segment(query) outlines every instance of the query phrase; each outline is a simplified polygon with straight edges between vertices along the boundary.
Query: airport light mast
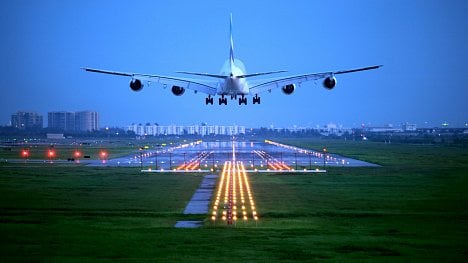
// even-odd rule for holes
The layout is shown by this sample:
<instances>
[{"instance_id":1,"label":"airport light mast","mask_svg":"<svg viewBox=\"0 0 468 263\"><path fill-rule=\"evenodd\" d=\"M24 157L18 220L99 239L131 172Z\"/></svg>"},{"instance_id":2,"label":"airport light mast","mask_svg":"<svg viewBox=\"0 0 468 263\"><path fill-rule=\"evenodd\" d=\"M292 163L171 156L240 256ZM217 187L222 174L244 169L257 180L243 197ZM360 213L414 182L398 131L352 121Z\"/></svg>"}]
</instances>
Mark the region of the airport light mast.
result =
<instances>
[{"instance_id":1,"label":"airport light mast","mask_svg":"<svg viewBox=\"0 0 468 263\"><path fill-rule=\"evenodd\" d=\"M155 154L155 170L159 169L158 168L158 152L156 149Z\"/></svg>"},{"instance_id":2,"label":"airport light mast","mask_svg":"<svg viewBox=\"0 0 468 263\"><path fill-rule=\"evenodd\" d=\"M294 153L295 159L295 170L298 170L297 157L297 152Z\"/></svg>"},{"instance_id":3,"label":"airport light mast","mask_svg":"<svg viewBox=\"0 0 468 263\"><path fill-rule=\"evenodd\" d=\"M325 168L326 164L326 157L327 149L325 148L323 148L323 165Z\"/></svg>"},{"instance_id":4,"label":"airport light mast","mask_svg":"<svg viewBox=\"0 0 468 263\"><path fill-rule=\"evenodd\" d=\"M143 147L141 147L139 148L140 154L140 167L142 171L143 167L143 162L142 160L143 156L143 152L142 154Z\"/></svg>"}]
</instances>

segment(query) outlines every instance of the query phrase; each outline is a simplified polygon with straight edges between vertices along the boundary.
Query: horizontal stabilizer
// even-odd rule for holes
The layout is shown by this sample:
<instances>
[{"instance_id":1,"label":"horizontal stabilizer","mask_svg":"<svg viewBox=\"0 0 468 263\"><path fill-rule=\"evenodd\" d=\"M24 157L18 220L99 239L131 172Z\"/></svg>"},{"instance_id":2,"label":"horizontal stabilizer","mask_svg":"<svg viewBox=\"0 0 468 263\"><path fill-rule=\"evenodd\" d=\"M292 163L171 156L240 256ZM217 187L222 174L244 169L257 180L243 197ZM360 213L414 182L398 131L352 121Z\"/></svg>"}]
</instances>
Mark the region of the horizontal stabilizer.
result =
<instances>
[{"instance_id":1,"label":"horizontal stabilizer","mask_svg":"<svg viewBox=\"0 0 468 263\"><path fill-rule=\"evenodd\" d=\"M225 79L229 76L222 75L220 75L205 73L188 72L183 71L179 71L175 72L178 73L190 75L202 76L216 78Z\"/></svg>"},{"instance_id":2,"label":"horizontal stabilizer","mask_svg":"<svg viewBox=\"0 0 468 263\"><path fill-rule=\"evenodd\" d=\"M281 70L279 71L266 72L258 73L248 74L237 76L239 78L245 78L258 76L274 74L279 73L283 73L288 71L284 70Z\"/></svg>"}]
</instances>

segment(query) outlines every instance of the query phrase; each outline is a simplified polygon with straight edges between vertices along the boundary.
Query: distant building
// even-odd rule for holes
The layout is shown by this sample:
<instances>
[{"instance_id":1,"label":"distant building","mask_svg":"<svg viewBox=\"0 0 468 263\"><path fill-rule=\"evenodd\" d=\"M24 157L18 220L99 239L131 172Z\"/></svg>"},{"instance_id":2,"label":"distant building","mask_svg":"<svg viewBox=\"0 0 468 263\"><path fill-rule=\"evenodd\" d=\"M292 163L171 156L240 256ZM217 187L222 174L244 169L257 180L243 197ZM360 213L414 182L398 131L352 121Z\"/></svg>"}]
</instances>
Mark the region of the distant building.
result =
<instances>
[{"instance_id":1,"label":"distant building","mask_svg":"<svg viewBox=\"0 0 468 263\"><path fill-rule=\"evenodd\" d=\"M404 131L400 128L396 128L391 124L387 124L382 127L368 127L364 128L365 131L375 133L390 133L400 132Z\"/></svg>"},{"instance_id":2,"label":"distant building","mask_svg":"<svg viewBox=\"0 0 468 263\"><path fill-rule=\"evenodd\" d=\"M416 131L416 124L412 124L406 123L402 125L403 132L404 131Z\"/></svg>"},{"instance_id":3,"label":"distant building","mask_svg":"<svg viewBox=\"0 0 468 263\"><path fill-rule=\"evenodd\" d=\"M56 133L47 133L46 135L47 139L65 139L63 132L62 134Z\"/></svg>"},{"instance_id":4,"label":"distant building","mask_svg":"<svg viewBox=\"0 0 468 263\"><path fill-rule=\"evenodd\" d=\"M64 111L58 111L54 112L48 112L48 128L59 131L94 131L99 129L99 116L97 112L91 111L70 112Z\"/></svg>"},{"instance_id":5,"label":"distant building","mask_svg":"<svg viewBox=\"0 0 468 263\"><path fill-rule=\"evenodd\" d=\"M43 117L37 113L35 112L23 112L19 111L16 113L11 115L11 123L13 127L20 129L32 129L43 128Z\"/></svg>"},{"instance_id":6,"label":"distant building","mask_svg":"<svg viewBox=\"0 0 468 263\"><path fill-rule=\"evenodd\" d=\"M151 124L147 123L146 125L138 124L133 124L127 127L127 130L135 132L136 135L143 136L173 135L198 135L202 136L215 135L232 135L245 134L245 126L239 126L235 125L231 126L205 125L178 126L174 125L162 126L155 124Z\"/></svg>"},{"instance_id":7,"label":"distant building","mask_svg":"<svg viewBox=\"0 0 468 263\"><path fill-rule=\"evenodd\" d=\"M48 128L59 131L75 131L75 113L73 112L61 111L58 111L54 112L48 112Z\"/></svg>"},{"instance_id":8,"label":"distant building","mask_svg":"<svg viewBox=\"0 0 468 263\"><path fill-rule=\"evenodd\" d=\"M99 116L97 112L91 111L81 111L75 113L75 130L78 131L95 131L99 129Z\"/></svg>"}]
</instances>

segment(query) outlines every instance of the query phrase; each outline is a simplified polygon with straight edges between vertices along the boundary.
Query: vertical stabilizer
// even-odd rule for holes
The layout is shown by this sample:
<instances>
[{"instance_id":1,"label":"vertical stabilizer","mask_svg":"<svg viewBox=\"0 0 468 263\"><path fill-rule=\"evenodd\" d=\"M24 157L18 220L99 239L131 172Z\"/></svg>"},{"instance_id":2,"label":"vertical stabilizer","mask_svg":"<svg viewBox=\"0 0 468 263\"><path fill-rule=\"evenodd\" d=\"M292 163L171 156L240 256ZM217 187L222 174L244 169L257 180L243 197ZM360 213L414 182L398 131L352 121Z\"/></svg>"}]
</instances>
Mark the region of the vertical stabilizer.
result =
<instances>
[{"instance_id":1,"label":"vertical stabilizer","mask_svg":"<svg viewBox=\"0 0 468 263\"><path fill-rule=\"evenodd\" d=\"M232 66L234 63L234 46L232 34L232 12L230 15L230 62L231 68L232 70Z\"/></svg>"}]
</instances>

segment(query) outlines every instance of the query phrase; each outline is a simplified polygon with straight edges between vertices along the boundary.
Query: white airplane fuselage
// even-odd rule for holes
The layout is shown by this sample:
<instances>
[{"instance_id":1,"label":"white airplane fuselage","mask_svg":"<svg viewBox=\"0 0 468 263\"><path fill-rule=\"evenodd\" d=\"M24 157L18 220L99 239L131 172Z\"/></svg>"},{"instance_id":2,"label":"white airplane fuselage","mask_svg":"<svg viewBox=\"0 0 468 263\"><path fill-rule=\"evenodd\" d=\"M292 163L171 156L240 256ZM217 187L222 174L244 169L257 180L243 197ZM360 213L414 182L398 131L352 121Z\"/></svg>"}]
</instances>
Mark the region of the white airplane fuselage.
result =
<instances>
[{"instance_id":1,"label":"white airplane fuselage","mask_svg":"<svg viewBox=\"0 0 468 263\"><path fill-rule=\"evenodd\" d=\"M240 95L249 95L249 87L247 82L245 78L238 78L238 76L242 76L246 74L246 71L244 65L240 60L236 59L232 62L228 59L224 64L221 70L220 74L228 77L219 81L217 89L217 95L229 95L233 96Z\"/></svg>"}]
</instances>

